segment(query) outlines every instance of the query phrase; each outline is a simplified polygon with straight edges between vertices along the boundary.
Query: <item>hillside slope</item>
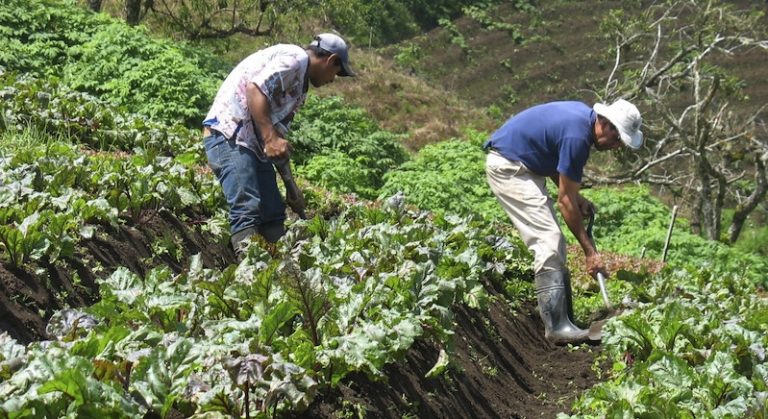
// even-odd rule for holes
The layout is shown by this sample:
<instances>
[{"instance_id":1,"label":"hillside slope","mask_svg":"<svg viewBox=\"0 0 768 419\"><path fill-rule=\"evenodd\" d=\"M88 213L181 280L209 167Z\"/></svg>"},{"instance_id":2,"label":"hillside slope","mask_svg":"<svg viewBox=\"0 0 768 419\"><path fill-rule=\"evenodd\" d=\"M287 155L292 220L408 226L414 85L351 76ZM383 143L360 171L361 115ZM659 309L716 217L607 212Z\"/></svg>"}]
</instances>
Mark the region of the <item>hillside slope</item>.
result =
<instances>
[{"instance_id":1,"label":"hillside slope","mask_svg":"<svg viewBox=\"0 0 768 419\"><path fill-rule=\"evenodd\" d=\"M516 112L536 103L567 98L592 101L596 98L594 92L601 90L612 69L614 57L608 50L607 40L601 34L600 21L614 9L623 9L629 13L638 12L651 3L646 1L629 4L617 1L602 1L590 7L583 2L567 1L544 2L534 11L521 12L510 2L504 2L477 18L466 16L454 21L455 30L437 29L396 46L380 50L385 56L393 58L406 47L417 50L419 59L410 63L412 73L434 85L445 89L481 108L495 105L502 110L502 115ZM750 98L741 106L752 107L764 104L768 98L768 80L764 76L766 51L753 50L748 53L727 59L724 64L728 69L745 81L744 88ZM764 2L740 0L729 2L741 8L768 8ZM491 18L495 25L519 25L519 31L496 29L480 22ZM768 18L764 15L761 21L768 24Z\"/></svg>"}]
</instances>

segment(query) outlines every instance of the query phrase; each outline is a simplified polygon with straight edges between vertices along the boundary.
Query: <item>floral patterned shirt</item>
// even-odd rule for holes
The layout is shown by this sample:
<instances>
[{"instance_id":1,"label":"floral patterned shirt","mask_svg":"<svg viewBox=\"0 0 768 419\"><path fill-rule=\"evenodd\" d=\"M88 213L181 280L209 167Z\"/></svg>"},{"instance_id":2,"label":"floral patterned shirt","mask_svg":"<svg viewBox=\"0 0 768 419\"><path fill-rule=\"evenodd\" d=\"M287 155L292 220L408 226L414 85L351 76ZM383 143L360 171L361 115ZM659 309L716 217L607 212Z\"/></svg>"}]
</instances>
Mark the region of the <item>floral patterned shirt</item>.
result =
<instances>
[{"instance_id":1,"label":"floral patterned shirt","mask_svg":"<svg viewBox=\"0 0 768 419\"><path fill-rule=\"evenodd\" d=\"M262 140L255 135L253 122L247 106L246 89L249 83L255 84L268 99L270 106L272 123L276 125L276 129L283 135L287 132L288 124L296 111L305 101L308 84L307 73L310 58L304 49L295 45L279 44L256 52L247 57L235 67L222 84L207 115L203 124L220 132L230 139L234 137L237 144L248 148L256 153L260 158L264 157Z\"/></svg>"}]
</instances>

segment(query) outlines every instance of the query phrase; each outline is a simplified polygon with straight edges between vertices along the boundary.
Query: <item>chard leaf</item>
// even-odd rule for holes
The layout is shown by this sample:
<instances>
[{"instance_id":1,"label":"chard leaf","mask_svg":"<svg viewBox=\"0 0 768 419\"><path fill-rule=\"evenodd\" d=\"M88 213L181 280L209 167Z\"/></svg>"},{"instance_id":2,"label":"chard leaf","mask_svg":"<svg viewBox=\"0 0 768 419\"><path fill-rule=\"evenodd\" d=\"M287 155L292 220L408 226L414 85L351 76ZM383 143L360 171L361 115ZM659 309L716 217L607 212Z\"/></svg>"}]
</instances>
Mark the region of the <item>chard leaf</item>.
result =
<instances>
[{"instance_id":1,"label":"chard leaf","mask_svg":"<svg viewBox=\"0 0 768 419\"><path fill-rule=\"evenodd\" d=\"M0 382L8 378L12 370L18 369L21 365L22 361L26 354L26 350L24 346L21 345L6 332L2 332L0 335Z\"/></svg>"},{"instance_id":2,"label":"chard leaf","mask_svg":"<svg viewBox=\"0 0 768 419\"><path fill-rule=\"evenodd\" d=\"M115 296L117 300L128 305L133 305L144 293L144 286L142 280L125 267L119 267L112 275L101 281L102 286L101 293L110 293Z\"/></svg>"},{"instance_id":3,"label":"chard leaf","mask_svg":"<svg viewBox=\"0 0 768 419\"><path fill-rule=\"evenodd\" d=\"M272 339L281 327L299 313L299 312L291 302L284 301L278 303L270 309L267 315L262 322L259 332L259 342L264 345L271 346Z\"/></svg>"},{"instance_id":4,"label":"chard leaf","mask_svg":"<svg viewBox=\"0 0 768 419\"><path fill-rule=\"evenodd\" d=\"M134 388L143 398L149 406L164 417L178 398L182 396L187 386L189 376L196 365L196 361L199 356L193 349L193 344L190 340L181 338L170 344L165 348L161 345L154 348L149 356L141 359L133 371L131 379Z\"/></svg>"},{"instance_id":5,"label":"chard leaf","mask_svg":"<svg viewBox=\"0 0 768 419\"><path fill-rule=\"evenodd\" d=\"M248 355L232 359L226 362L227 369L233 381L239 386L249 385L254 385L263 380L264 374L265 364L270 360L267 356L259 354L248 354Z\"/></svg>"},{"instance_id":6,"label":"chard leaf","mask_svg":"<svg viewBox=\"0 0 768 419\"><path fill-rule=\"evenodd\" d=\"M438 376L444 373L447 369L449 365L450 359L446 351L441 348L436 362L430 370L425 374L425 378L433 378Z\"/></svg>"},{"instance_id":7,"label":"chard leaf","mask_svg":"<svg viewBox=\"0 0 768 419\"><path fill-rule=\"evenodd\" d=\"M470 308L477 309L481 309L487 307L489 299L489 297L483 285L477 284L470 290L464 295L464 300Z\"/></svg>"},{"instance_id":8,"label":"chard leaf","mask_svg":"<svg viewBox=\"0 0 768 419\"><path fill-rule=\"evenodd\" d=\"M50 319L46 328L46 333L50 336L54 337L58 339L71 340L78 336L83 336L89 331L96 327L98 322L93 316L77 310L71 309L64 309L54 313Z\"/></svg>"},{"instance_id":9,"label":"chard leaf","mask_svg":"<svg viewBox=\"0 0 768 419\"><path fill-rule=\"evenodd\" d=\"M121 341L126 337L130 335L131 331L125 327L119 326L113 326L101 333L95 333L89 334L86 338L76 341L71 348L71 354L82 356L87 358L106 357L111 356L116 344Z\"/></svg>"},{"instance_id":10,"label":"chard leaf","mask_svg":"<svg viewBox=\"0 0 768 419\"><path fill-rule=\"evenodd\" d=\"M328 298L322 286L323 279L322 272L318 269L311 269L305 273L299 270L297 265L291 260L286 261L284 274L280 276L280 284L286 293L291 303L301 312L304 322L304 326L310 334L314 345L319 345L322 337L322 332L320 328L321 317L328 311L330 306Z\"/></svg>"}]
</instances>

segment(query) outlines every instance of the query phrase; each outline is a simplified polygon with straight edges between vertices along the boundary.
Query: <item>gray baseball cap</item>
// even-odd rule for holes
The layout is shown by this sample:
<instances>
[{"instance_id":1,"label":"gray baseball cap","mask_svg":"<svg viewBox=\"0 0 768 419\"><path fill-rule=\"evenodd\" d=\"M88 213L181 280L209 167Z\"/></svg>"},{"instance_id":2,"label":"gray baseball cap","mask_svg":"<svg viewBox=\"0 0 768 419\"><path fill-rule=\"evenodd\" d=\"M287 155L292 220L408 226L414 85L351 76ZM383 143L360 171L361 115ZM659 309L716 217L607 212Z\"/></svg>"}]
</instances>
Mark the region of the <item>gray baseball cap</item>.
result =
<instances>
[{"instance_id":1,"label":"gray baseball cap","mask_svg":"<svg viewBox=\"0 0 768 419\"><path fill-rule=\"evenodd\" d=\"M348 47L345 41L340 37L332 33L323 33L315 36L310 45L315 46L321 49L340 56L342 69L338 76L356 76L349 63L349 56Z\"/></svg>"}]
</instances>

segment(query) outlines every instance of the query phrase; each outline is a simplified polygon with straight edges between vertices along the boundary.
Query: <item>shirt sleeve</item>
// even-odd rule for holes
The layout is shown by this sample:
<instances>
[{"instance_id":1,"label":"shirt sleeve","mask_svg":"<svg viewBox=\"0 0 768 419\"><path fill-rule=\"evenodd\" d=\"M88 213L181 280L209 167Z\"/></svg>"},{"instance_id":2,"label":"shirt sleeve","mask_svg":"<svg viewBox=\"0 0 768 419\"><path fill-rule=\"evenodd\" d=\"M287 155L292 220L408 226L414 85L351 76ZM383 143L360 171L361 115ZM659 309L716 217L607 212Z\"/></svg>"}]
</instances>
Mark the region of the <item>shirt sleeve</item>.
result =
<instances>
[{"instance_id":1,"label":"shirt sleeve","mask_svg":"<svg viewBox=\"0 0 768 419\"><path fill-rule=\"evenodd\" d=\"M583 175L583 171L589 156L589 143L577 138L566 138L561 142L561 146L559 152L559 162L557 167L557 171L575 182L581 183Z\"/></svg>"}]
</instances>

